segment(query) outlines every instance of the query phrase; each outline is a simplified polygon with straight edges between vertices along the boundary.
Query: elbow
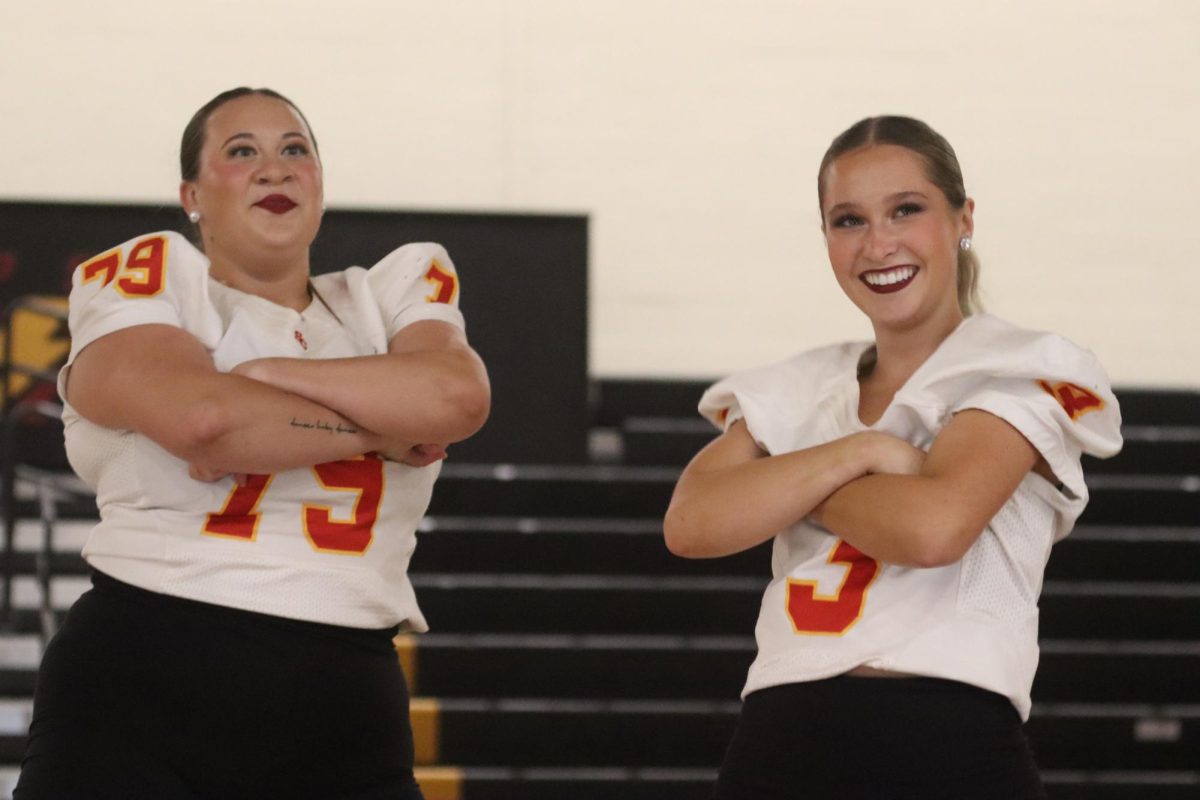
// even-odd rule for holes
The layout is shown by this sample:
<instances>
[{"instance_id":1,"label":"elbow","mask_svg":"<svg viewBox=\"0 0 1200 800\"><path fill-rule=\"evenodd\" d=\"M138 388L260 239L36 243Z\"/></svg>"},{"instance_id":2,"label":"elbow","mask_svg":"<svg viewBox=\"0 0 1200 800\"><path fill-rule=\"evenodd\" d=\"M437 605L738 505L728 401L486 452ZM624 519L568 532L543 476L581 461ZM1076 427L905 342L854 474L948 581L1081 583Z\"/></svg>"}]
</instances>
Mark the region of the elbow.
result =
<instances>
[{"instance_id":1,"label":"elbow","mask_svg":"<svg viewBox=\"0 0 1200 800\"><path fill-rule=\"evenodd\" d=\"M704 558L705 554L700 545L699 538L693 528L686 523L685 516L683 512L675 508L670 508L665 516L663 526L664 542L669 552L676 556L689 559Z\"/></svg>"},{"instance_id":2,"label":"elbow","mask_svg":"<svg viewBox=\"0 0 1200 800\"><path fill-rule=\"evenodd\" d=\"M910 554L908 566L924 569L944 567L959 562L965 555L982 531L965 524L945 525L928 527L916 540Z\"/></svg>"},{"instance_id":3,"label":"elbow","mask_svg":"<svg viewBox=\"0 0 1200 800\"><path fill-rule=\"evenodd\" d=\"M457 416L463 429L462 440L473 435L481 429L490 415L491 401L490 387L485 374L478 380L466 381L456 397L455 406Z\"/></svg>"},{"instance_id":4,"label":"elbow","mask_svg":"<svg viewBox=\"0 0 1200 800\"><path fill-rule=\"evenodd\" d=\"M683 558L696 558L693 553L694 547L690 539L681 532L677 526L672 525L669 521L665 521L663 528L665 545L671 554Z\"/></svg>"},{"instance_id":5,"label":"elbow","mask_svg":"<svg viewBox=\"0 0 1200 800\"><path fill-rule=\"evenodd\" d=\"M443 436L433 437L434 441L451 443L465 440L479 431L485 423L490 413L491 401L490 388L486 375L480 366L479 374L462 376L446 382L443 388L442 417L441 425Z\"/></svg>"},{"instance_id":6,"label":"elbow","mask_svg":"<svg viewBox=\"0 0 1200 800\"><path fill-rule=\"evenodd\" d=\"M220 444L225 440L233 425L227 405L218 398L209 397L197 400L177 416L171 428L157 442L174 455L190 464L197 464L215 468L214 458L218 455Z\"/></svg>"},{"instance_id":7,"label":"elbow","mask_svg":"<svg viewBox=\"0 0 1200 800\"><path fill-rule=\"evenodd\" d=\"M437 368L429 371L419 389L407 396L405 401L390 403L377 412L358 414L351 408L337 409L363 426L386 439L405 442L451 444L465 440L479 431L487 421L491 408L491 393L487 374L480 359L468 347L437 353Z\"/></svg>"}]
</instances>

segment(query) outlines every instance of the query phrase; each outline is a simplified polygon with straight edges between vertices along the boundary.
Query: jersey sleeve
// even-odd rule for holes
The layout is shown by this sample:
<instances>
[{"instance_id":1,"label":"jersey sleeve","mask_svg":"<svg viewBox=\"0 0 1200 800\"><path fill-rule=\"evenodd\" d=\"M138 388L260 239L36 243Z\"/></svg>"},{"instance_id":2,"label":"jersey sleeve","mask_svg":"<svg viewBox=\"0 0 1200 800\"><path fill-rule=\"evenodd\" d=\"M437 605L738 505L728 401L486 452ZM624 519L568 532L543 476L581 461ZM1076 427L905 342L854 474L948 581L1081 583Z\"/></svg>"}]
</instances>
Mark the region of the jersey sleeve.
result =
<instances>
[{"instance_id":1,"label":"jersey sleeve","mask_svg":"<svg viewBox=\"0 0 1200 800\"><path fill-rule=\"evenodd\" d=\"M721 431L727 431L737 421L744 418L743 400L739 395L736 377L732 377L720 381L708 388L701 397L698 408L701 415Z\"/></svg>"},{"instance_id":2,"label":"jersey sleeve","mask_svg":"<svg viewBox=\"0 0 1200 800\"><path fill-rule=\"evenodd\" d=\"M739 420L744 420L748 431L756 443L767 453L778 454L814 444L816 410L822 399L832 396L853 372L855 362L866 345L847 342L806 351L784 361L739 373L717 382L704 393L699 404L699 413L724 432Z\"/></svg>"},{"instance_id":3,"label":"jersey sleeve","mask_svg":"<svg viewBox=\"0 0 1200 800\"><path fill-rule=\"evenodd\" d=\"M380 309L389 342L401 329L416 322L430 320L446 322L462 329L465 325L459 306L460 282L454 266L443 246L433 243L415 243L398 248L368 270L367 283Z\"/></svg>"},{"instance_id":4,"label":"jersey sleeve","mask_svg":"<svg viewBox=\"0 0 1200 800\"><path fill-rule=\"evenodd\" d=\"M1062 485L1062 492L1069 503L1078 504L1080 512L1088 496L1081 463L1082 454L1105 458L1116 454L1122 447L1120 408L1104 369L1091 353L1060 337L1047 334L1016 356L1011 369L983 380L969 393L954 404L950 412L977 408L1001 418L1018 430L1039 452Z\"/></svg>"},{"instance_id":5,"label":"jersey sleeve","mask_svg":"<svg viewBox=\"0 0 1200 800\"><path fill-rule=\"evenodd\" d=\"M121 329L146 324L165 324L183 328L187 305L203 294L203 284L207 274L207 258L177 232L165 231L137 237L87 260L74 270L69 301L69 325L71 336L71 348L67 362L68 367L83 349L101 337Z\"/></svg>"}]
</instances>

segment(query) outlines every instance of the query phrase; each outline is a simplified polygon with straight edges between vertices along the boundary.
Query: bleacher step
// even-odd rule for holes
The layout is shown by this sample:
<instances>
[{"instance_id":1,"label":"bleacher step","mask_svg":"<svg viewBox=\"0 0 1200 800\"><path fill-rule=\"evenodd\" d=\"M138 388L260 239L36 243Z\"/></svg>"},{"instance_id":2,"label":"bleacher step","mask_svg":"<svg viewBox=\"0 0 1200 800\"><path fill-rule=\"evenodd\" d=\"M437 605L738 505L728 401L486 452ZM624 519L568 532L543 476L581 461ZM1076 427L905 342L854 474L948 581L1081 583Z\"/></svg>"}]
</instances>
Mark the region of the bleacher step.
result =
<instances>
[{"instance_id":1,"label":"bleacher step","mask_svg":"<svg viewBox=\"0 0 1200 800\"><path fill-rule=\"evenodd\" d=\"M738 697L756 649L750 636L682 636L478 634L432 633L408 638L416 693L444 698L470 695L612 699L621 698L732 699ZM1200 703L1200 642L1110 641L1042 641L1042 654L1032 696L1038 702L1149 702Z\"/></svg>"},{"instance_id":2,"label":"bleacher step","mask_svg":"<svg viewBox=\"0 0 1200 800\"><path fill-rule=\"evenodd\" d=\"M429 513L435 515L460 515L467 512L484 516L525 517L605 517L661 519L667 508L680 469L673 467L636 467L601 465L565 466L495 464L456 464L447 462L433 492ZM1200 475L1097 475L1087 479L1092 499L1080 519L1081 524L1169 526L1195 526L1200 519Z\"/></svg>"},{"instance_id":3,"label":"bleacher step","mask_svg":"<svg viewBox=\"0 0 1200 800\"><path fill-rule=\"evenodd\" d=\"M414 573L485 572L523 573L532 570L562 574L689 575L734 575L767 577L770 567L771 543L719 559L682 559L670 553L663 542L661 521L652 519L437 516L423 520L411 569ZM1200 527L1105 526L1081 525L1053 548L1046 573L1046 580L1090 580L1155 582L1188 582L1200 577ZM72 523L85 534L56 535L51 564L56 575L85 575L88 568L79 552L90 523ZM17 575L32 575L36 570L41 533L24 522L19 529L13 564Z\"/></svg>"}]
</instances>

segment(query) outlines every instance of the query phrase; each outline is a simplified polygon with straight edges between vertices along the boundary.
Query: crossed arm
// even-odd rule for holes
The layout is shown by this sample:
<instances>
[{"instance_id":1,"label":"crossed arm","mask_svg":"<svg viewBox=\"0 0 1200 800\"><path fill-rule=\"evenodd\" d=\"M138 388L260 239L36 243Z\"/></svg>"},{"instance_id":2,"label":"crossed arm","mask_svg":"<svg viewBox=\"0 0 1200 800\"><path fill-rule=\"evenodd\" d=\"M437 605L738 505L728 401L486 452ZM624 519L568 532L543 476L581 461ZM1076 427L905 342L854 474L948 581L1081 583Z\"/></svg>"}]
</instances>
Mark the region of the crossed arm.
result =
<instances>
[{"instance_id":1,"label":"crossed arm","mask_svg":"<svg viewBox=\"0 0 1200 800\"><path fill-rule=\"evenodd\" d=\"M83 417L101 426L138 431L192 466L193 475L206 478L232 473L270 473L349 457L373 450L399 457L421 444L436 443L435 448L466 438L482 426L490 406L490 394L484 366L456 327L441 322L424 320L406 327L393 338L385 355L330 360L262 359L241 365L232 373L217 372L205 348L188 332L166 325L141 325L110 333L87 346L76 358L68 374L67 398Z\"/></svg>"},{"instance_id":2,"label":"crossed arm","mask_svg":"<svg viewBox=\"0 0 1200 800\"><path fill-rule=\"evenodd\" d=\"M1015 429L996 416L975 409L958 413L937 436L928 455L895 437L875 431L856 433L820 446L770 457L755 443L741 420L697 455L680 477L663 525L668 546L675 554L695 558L723 556L753 547L808 516L867 555L894 564L919 567L939 566L959 560L1040 459L1036 449Z\"/></svg>"}]
</instances>

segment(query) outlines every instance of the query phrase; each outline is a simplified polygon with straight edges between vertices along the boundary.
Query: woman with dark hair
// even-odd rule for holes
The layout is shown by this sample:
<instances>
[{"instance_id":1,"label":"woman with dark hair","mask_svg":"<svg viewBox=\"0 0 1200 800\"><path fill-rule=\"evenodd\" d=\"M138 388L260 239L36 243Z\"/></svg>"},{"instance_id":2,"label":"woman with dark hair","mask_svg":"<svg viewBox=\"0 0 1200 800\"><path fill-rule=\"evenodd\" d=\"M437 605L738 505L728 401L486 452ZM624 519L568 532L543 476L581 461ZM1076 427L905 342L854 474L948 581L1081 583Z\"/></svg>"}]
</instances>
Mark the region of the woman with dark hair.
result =
<instances>
[{"instance_id":1,"label":"woman with dark hair","mask_svg":"<svg viewBox=\"0 0 1200 800\"><path fill-rule=\"evenodd\" d=\"M834 140L819 168L818 195L827 252L840 288L873 325L874 341L822 346L775 365L734 375L706 391L699 410L724 432L691 461L679 481L665 520L666 544L679 556L720 557L773 539L772 571L755 631L759 649L743 691L744 705L713 795L721 800L807 797L1023 800L1045 796L1024 731L1037 659L1038 597L1050 546L1069 532L1089 497L1080 466L1081 453L1110 457L1121 448L1119 408L1100 363L1088 352L1057 335L1025 330L979 311L974 297L978 266L973 254L974 212L954 152L946 140L922 122L904 116L863 119Z\"/></svg>"},{"instance_id":2,"label":"woman with dark hair","mask_svg":"<svg viewBox=\"0 0 1200 800\"><path fill-rule=\"evenodd\" d=\"M405 573L445 446L474 434L489 413L489 389L484 367L465 339L454 266L438 244L406 244L372 267L310 276L309 251L323 214L322 166L310 127L294 104L271 90L240 88L221 94L198 111L182 137L180 197L203 251L172 231L148 234L115 247L77 267L70 299L71 353L60 377L68 455L78 474L96 490L101 519L83 549L94 580L46 648L17 798L421 798L414 776L407 689L391 642L397 631L427 628Z\"/></svg>"}]
</instances>

